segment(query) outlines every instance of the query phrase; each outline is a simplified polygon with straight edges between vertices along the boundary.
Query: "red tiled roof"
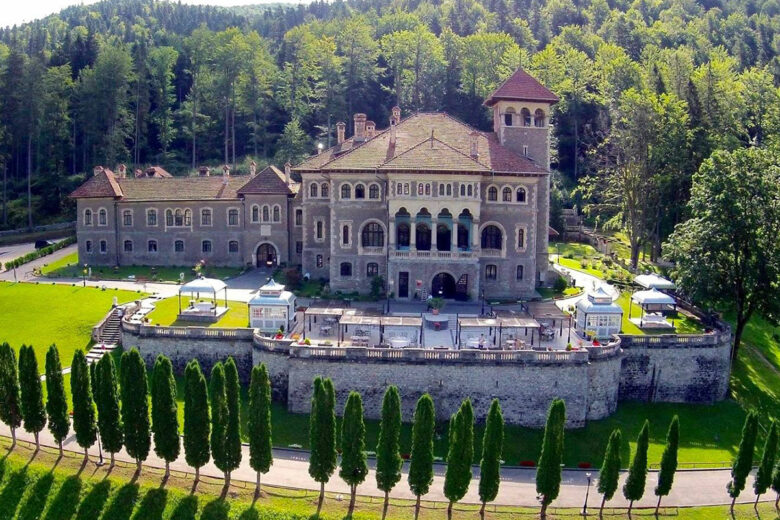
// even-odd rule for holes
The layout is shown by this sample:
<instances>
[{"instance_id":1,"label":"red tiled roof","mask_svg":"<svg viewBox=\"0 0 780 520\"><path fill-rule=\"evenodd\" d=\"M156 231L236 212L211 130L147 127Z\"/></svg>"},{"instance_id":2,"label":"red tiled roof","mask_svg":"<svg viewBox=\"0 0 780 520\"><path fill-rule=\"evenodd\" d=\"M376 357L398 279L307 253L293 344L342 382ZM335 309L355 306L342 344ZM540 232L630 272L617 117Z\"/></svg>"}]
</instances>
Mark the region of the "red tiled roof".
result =
<instances>
[{"instance_id":1,"label":"red tiled roof","mask_svg":"<svg viewBox=\"0 0 780 520\"><path fill-rule=\"evenodd\" d=\"M560 100L556 95L544 86L520 67L496 89L483 104L491 106L500 100L513 100L538 101L552 103L556 103Z\"/></svg>"},{"instance_id":2,"label":"red tiled roof","mask_svg":"<svg viewBox=\"0 0 780 520\"><path fill-rule=\"evenodd\" d=\"M109 197L114 198L123 196L123 192L112 171L103 167L98 173L88 179L80 186L70 194L70 198L104 198Z\"/></svg>"},{"instance_id":3,"label":"red tiled roof","mask_svg":"<svg viewBox=\"0 0 780 520\"><path fill-rule=\"evenodd\" d=\"M379 169L388 170L416 170L473 171L490 171L487 167L471 157L466 155L434 137L430 137L408 150L396 156L382 165Z\"/></svg>"},{"instance_id":4,"label":"red tiled roof","mask_svg":"<svg viewBox=\"0 0 780 520\"><path fill-rule=\"evenodd\" d=\"M118 179L123 193L122 200L189 200L238 199L237 191L248 182L248 176L230 176L225 185L223 175L211 176L156 178L147 177Z\"/></svg>"},{"instance_id":5,"label":"red tiled roof","mask_svg":"<svg viewBox=\"0 0 780 520\"><path fill-rule=\"evenodd\" d=\"M284 173L271 164L259 172L237 191L238 194L292 194L293 192L285 181Z\"/></svg>"}]
</instances>

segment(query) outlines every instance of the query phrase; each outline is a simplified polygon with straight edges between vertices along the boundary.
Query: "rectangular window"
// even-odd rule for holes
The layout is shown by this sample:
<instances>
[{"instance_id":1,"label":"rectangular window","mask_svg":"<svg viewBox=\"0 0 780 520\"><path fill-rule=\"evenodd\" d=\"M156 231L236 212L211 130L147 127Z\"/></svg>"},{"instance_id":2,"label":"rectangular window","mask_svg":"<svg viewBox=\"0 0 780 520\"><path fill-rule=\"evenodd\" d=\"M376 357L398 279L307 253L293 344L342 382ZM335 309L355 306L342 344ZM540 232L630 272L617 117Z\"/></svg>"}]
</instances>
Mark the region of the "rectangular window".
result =
<instances>
[{"instance_id":1,"label":"rectangular window","mask_svg":"<svg viewBox=\"0 0 780 520\"><path fill-rule=\"evenodd\" d=\"M237 226L238 224L239 215L239 211L236 209L230 209L228 212L228 225L231 226Z\"/></svg>"},{"instance_id":2,"label":"rectangular window","mask_svg":"<svg viewBox=\"0 0 780 520\"><path fill-rule=\"evenodd\" d=\"M201 225L204 226L211 226L212 224L212 219L211 210L207 209L203 209L201 212Z\"/></svg>"},{"instance_id":3,"label":"rectangular window","mask_svg":"<svg viewBox=\"0 0 780 520\"><path fill-rule=\"evenodd\" d=\"M125 241L124 242L124 252L128 253L133 251L133 243L131 240L127 240Z\"/></svg>"},{"instance_id":4,"label":"rectangular window","mask_svg":"<svg viewBox=\"0 0 780 520\"><path fill-rule=\"evenodd\" d=\"M520 265L518 265L516 269L516 279L519 280L523 280L524 272L524 266Z\"/></svg>"},{"instance_id":5,"label":"rectangular window","mask_svg":"<svg viewBox=\"0 0 780 520\"><path fill-rule=\"evenodd\" d=\"M377 263L372 262L367 264L367 277L372 278L379 275L379 268Z\"/></svg>"},{"instance_id":6,"label":"rectangular window","mask_svg":"<svg viewBox=\"0 0 780 520\"><path fill-rule=\"evenodd\" d=\"M202 252L205 253L210 253L212 250L212 245L211 241L207 240L203 240L205 241L202 241Z\"/></svg>"},{"instance_id":7,"label":"rectangular window","mask_svg":"<svg viewBox=\"0 0 780 520\"><path fill-rule=\"evenodd\" d=\"M101 240L99 243L100 251L101 254L105 254L107 251L107 243L105 240Z\"/></svg>"},{"instance_id":8,"label":"rectangular window","mask_svg":"<svg viewBox=\"0 0 780 520\"><path fill-rule=\"evenodd\" d=\"M184 248L185 248L183 240L176 240L174 243L174 250L177 254L178 253L184 252Z\"/></svg>"},{"instance_id":9,"label":"rectangular window","mask_svg":"<svg viewBox=\"0 0 780 520\"><path fill-rule=\"evenodd\" d=\"M490 265L486 265L485 272L485 276L486 280L497 280L497 266L492 264L488 264Z\"/></svg>"},{"instance_id":10,"label":"rectangular window","mask_svg":"<svg viewBox=\"0 0 780 520\"><path fill-rule=\"evenodd\" d=\"M156 240L149 240L148 243L148 249L147 247L148 252L152 253L156 253L158 249Z\"/></svg>"},{"instance_id":11,"label":"rectangular window","mask_svg":"<svg viewBox=\"0 0 780 520\"><path fill-rule=\"evenodd\" d=\"M157 211L152 209L153 210L148 210L147 215L147 226L157 226Z\"/></svg>"},{"instance_id":12,"label":"rectangular window","mask_svg":"<svg viewBox=\"0 0 780 520\"><path fill-rule=\"evenodd\" d=\"M322 268L323 266L323 255L319 254L317 255L316 256L316 267L318 268Z\"/></svg>"},{"instance_id":13,"label":"rectangular window","mask_svg":"<svg viewBox=\"0 0 780 520\"><path fill-rule=\"evenodd\" d=\"M296 254L302 254L303 244L301 241L297 241L296 244Z\"/></svg>"},{"instance_id":14,"label":"rectangular window","mask_svg":"<svg viewBox=\"0 0 780 520\"><path fill-rule=\"evenodd\" d=\"M297 226L301 226L302 224L303 219L302 215L302 211L301 209L297 209L295 213L295 225Z\"/></svg>"},{"instance_id":15,"label":"rectangular window","mask_svg":"<svg viewBox=\"0 0 780 520\"><path fill-rule=\"evenodd\" d=\"M91 240L87 240L85 243L85 251L88 253L92 253L92 242Z\"/></svg>"},{"instance_id":16,"label":"rectangular window","mask_svg":"<svg viewBox=\"0 0 780 520\"><path fill-rule=\"evenodd\" d=\"M323 240L324 238L324 225L323 221L319 220L316 223L316 234L315 236L317 240Z\"/></svg>"},{"instance_id":17,"label":"rectangular window","mask_svg":"<svg viewBox=\"0 0 780 520\"><path fill-rule=\"evenodd\" d=\"M132 218L132 211L128 210L124 210L126 211L123 211L123 226L128 227L132 226L133 225Z\"/></svg>"},{"instance_id":18,"label":"rectangular window","mask_svg":"<svg viewBox=\"0 0 780 520\"><path fill-rule=\"evenodd\" d=\"M238 253L239 249L239 245L238 241L230 241L228 245L228 252L231 253Z\"/></svg>"}]
</instances>

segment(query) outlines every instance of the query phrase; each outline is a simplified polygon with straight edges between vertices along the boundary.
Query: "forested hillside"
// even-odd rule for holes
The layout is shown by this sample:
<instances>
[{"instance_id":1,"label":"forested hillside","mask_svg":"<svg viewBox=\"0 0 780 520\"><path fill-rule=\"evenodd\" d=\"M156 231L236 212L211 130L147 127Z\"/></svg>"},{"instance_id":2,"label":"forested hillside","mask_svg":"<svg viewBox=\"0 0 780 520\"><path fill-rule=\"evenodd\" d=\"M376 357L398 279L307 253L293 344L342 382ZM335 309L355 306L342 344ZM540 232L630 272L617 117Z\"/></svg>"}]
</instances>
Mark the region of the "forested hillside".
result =
<instances>
[{"instance_id":1,"label":"forested hillside","mask_svg":"<svg viewBox=\"0 0 780 520\"><path fill-rule=\"evenodd\" d=\"M555 206L578 201L603 223L632 228L639 241L661 242L681 218L693 172L714 149L775 145L780 117L780 1L772 0L357 0L235 9L189 6L152 0L106 0L93 5L73 7L32 24L0 30L0 160L5 194L0 227L16 227L63 218L73 211L66 195L97 163L114 168L121 161L133 169L159 163L174 174L185 174L199 164L235 163L237 170L254 158L258 163L295 161L334 140L335 123L361 111L384 128L392 106L399 103L405 115L418 110L443 110L484 129L490 128L483 98L519 65L527 69L561 97L553 112L554 136L553 167L558 170Z\"/></svg>"}]
</instances>

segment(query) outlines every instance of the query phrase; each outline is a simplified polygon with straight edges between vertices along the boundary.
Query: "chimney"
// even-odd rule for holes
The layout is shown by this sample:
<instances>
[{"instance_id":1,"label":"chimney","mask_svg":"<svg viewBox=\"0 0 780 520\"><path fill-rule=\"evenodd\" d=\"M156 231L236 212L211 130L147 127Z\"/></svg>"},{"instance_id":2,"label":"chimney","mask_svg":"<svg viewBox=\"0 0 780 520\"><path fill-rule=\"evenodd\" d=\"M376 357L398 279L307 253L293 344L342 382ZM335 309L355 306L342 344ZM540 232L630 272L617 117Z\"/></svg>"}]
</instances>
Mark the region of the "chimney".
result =
<instances>
[{"instance_id":1,"label":"chimney","mask_svg":"<svg viewBox=\"0 0 780 520\"><path fill-rule=\"evenodd\" d=\"M369 139L373 138L375 135L375 130L376 126L374 122L372 121L366 121L366 138Z\"/></svg>"},{"instance_id":2,"label":"chimney","mask_svg":"<svg viewBox=\"0 0 780 520\"><path fill-rule=\"evenodd\" d=\"M285 182L288 186L290 184L291 168L291 164L288 160L288 162L286 162L284 166L285 178Z\"/></svg>"},{"instance_id":3,"label":"chimney","mask_svg":"<svg viewBox=\"0 0 780 520\"><path fill-rule=\"evenodd\" d=\"M394 147L396 144L396 126L395 122L391 119L390 130L390 141L389 145Z\"/></svg>"},{"instance_id":4,"label":"chimney","mask_svg":"<svg viewBox=\"0 0 780 520\"><path fill-rule=\"evenodd\" d=\"M223 185L227 185L229 180L230 174L230 168L227 164L223 166Z\"/></svg>"},{"instance_id":5,"label":"chimney","mask_svg":"<svg viewBox=\"0 0 780 520\"><path fill-rule=\"evenodd\" d=\"M151 166L145 171L145 176L148 177L154 177L156 172L156 171L155 167Z\"/></svg>"},{"instance_id":6,"label":"chimney","mask_svg":"<svg viewBox=\"0 0 780 520\"><path fill-rule=\"evenodd\" d=\"M104 170L103 166L97 165L99 166L95 166L93 170L93 174L96 176L104 171Z\"/></svg>"},{"instance_id":7,"label":"chimney","mask_svg":"<svg viewBox=\"0 0 780 520\"><path fill-rule=\"evenodd\" d=\"M118 176L118 177L123 178L127 177L126 176L126 165L124 164L119 164L117 168Z\"/></svg>"},{"instance_id":8,"label":"chimney","mask_svg":"<svg viewBox=\"0 0 780 520\"><path fill-rule=\"evenodd\" d=\"M136 169L135 168L134 173L135 178L141 178L145 175L143 171L140 169Z\"/></svg>"},{"instance_id":9,"label":"chimney","mask_svg":"<svg viewBox=\"0 0 780 520\"><path fill-rule=\"evenodd\" d=\"M206 166L201 166L198 171L200 177L206 177L210 176L210 168Z\"/></svg>"},{"instance_id":10,"label":"chimney","mask_svg":"<svg viewBox=\"0 0 780 520\"><path fill-rule=\"evenodd\" d=\"M400 123L401 117L401 111L400 107L396 105L391 110L392 115L391 116L391 125Z\"/></svg>"},{"instance_id":11,"label":"chimney","mask_svg":"<svg viewBox=\"0 0 780 520\"><path fill-rule=\"evenodd\" d=\"M254 177L256 174L256 162L254 161L252 161L249 166L249 172L251 177Z\"/></svg>"},{"instance_id":12,"label":"chimney","mask_svg":"<svg viewBox=\"0 0 780 520\"><path fill-rule=\"evenodd\" d=\"M346 125L345 123L341 121L336 124L337 132L337 144L341 144L344 142Z\"/></svg>"},{"instance_id":13,"label":"chimney","mask_svg":"<svg viewBox=\"0 0 780 520\"><path fill-rule=\"evenodd\" d=\"M355 113L354 116L354 138L361 141L365 139L365 132L367 115L363 113Z\"/></svg>"},{"instance_id":14,"label":"chimney","mask_svg":"<svg viewBox=\"0 0 780 520\"><path fill-rule=\"evenodd\" d=\"M475 130L470 133L470 154L473 159L478 159L479 155L478 146L478 140L480 133Z\"/></svg>"}]
</instances>

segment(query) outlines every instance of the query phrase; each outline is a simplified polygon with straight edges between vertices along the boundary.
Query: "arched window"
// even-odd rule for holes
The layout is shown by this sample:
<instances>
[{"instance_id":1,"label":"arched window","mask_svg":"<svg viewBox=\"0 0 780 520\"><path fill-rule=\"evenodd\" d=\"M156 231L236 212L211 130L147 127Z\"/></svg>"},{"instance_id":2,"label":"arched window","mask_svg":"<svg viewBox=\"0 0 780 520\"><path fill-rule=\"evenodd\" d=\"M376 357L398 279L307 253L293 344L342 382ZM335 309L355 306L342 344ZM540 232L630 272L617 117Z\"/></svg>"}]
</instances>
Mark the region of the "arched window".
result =
<instances>
[{"instance_id":1,"label":"arched window","mask_svg":"<svg viewBox=\"0 0 780 520\"><path fill-rule=\"evenodd\" d=\"M526 192L525 188L521 187L518 187L516 191L516 202L523 203L527 202L526 201Z\"/></svg>"},{"instance_id":2,"label":"arched window","mask_svg":"<svg viewBox=\"0 0 780 520\"><path fill-rule=\"evenodd\" d=\"M149 209L147 212L147 226L157 226L157 210L155 209Z\"/></svg>"},{"instance_id":3,"label":"arched window","mask_svg":"<svg viewBox=\"0 0 780 520\"><path fill-rule=\"evenodd\" d=\"M102 226L106 226L107 224L107 212L105 209L101 208L99 211L98 221L98 225Z\"/></svg>"},{"instance_id":4,"label":"arched window","mask_svg":"<svg viewBox=\"0 0 780 520\"><path fill-rule=\"evenodd\" d=\"M342 184L341 189L341 199L350 199L351 197L351 186L348 184Z\"/></svg>"},{"instance_id":5,"label":"arched window","mask_svg":"<svg viewBox=\"0 0 780 520\"><path fill-rule=\"evenodd\" d=\"M519 230L518 228L517 241L517 246L520 250L521 249L525 247L525 230L524 228L520 228Z\"/></svg>"},{"instance_id":6,"label":"arched window","mask_svg":"<svg viewBox=\"0 0 780 520\"><path fill-rule=\"evenodd\" d=\"M258 222L259 220L259 208L257 205L253 205L252 208L252 222Z\"/></svg>"},{"instance_id":7,"label":"arched window","mask_svg":"<svg viewBox=\"0 0 780 520\"><path fill-rule=\"evenodd\" d=\"M444 190L445 192L444 184L440 183L439 182L438 188L438 192L439 196L444 196Z\"/></svg>"},{"instance_id":8,"label":"arched window","mask_svg":"<svg viewBox=\"0 0 780 520\"><path fill-rule=\"evenodd\" d=\"M262 221L265 222L270 222L270 218L269 207L265 204L262 208Z\"/></svg>"},{"instance_id":9,"label":"arched window","mask_svg":"<svg viewBox=\"0 0 780 520\"><path fill-rule=\"evenodd\" d=\"M201 212L201 226L211 226L212 224L212 217L211 210L209 209L202 209Z\"/></svg>"},{"instance_id":10,"label":"arched window","mask_svg":"<svg viewBox=\"0 0 780 520\"><path fill-rule=\"evenodd\" d=\"M176 240L174 243L174 252L179 253L180 253L184 252L185 245L183 240Z\"/></svg>"},{"instance_id":11,"label":"arched window","mask_svg":"<svg viewBox=\"0 0 780 520\"><path fill-rule=\"evenodd\" d=\"M297 226L301 226L302 224L303 218L302 209L296 209L295 214L295 225Z\"/></svg>"},{"instance_id":12,"label":"arched window","mask_svg":"<svg viewBox=\"0 0 780 520\"><path fill-rule=\"evenodd\" d=\"M202 243L202 252L205 253L210 253L212 250L212 242L209 240L203 240Z\"/></svg>"},{"instance_id":13,"label":"arched window","mask_svg":"<svg viewBox=\"0 0 780 520\"><path fill-rule=\"evenodd\" d=\"M342 244L345 245L349 245L350 241L350 229L348 225L344 225L342 229Z\"/></svg>"},{"instance_id":14,"label":"arched window","mask_svg":"<svg viewBox=\"0 0 780 520\"><path fill-rule=\"evenodd\" d=\"M519 280L523 280L524 272L524 266L519 264L516 268L516 279Z\"/></svg>"},{"instance_id":15,"label":"arched window","mask_svg":"<svg viewBox=\"0 0 780 520\"><path fill-rule=\"evenodd\" d=\"M514 108L509 107L506 111L504 115L504 122L505 126L512 126L513 124L513 119L515 112Z\"/></svg>"},{"instance_id":16,"label":"arched window","mask_svg":"<svg viewBox=\"0 0 780 520\"><path fill-rule=\"evenodd\" d=\"M321 188L321 195L324 199L329 197L329 185L326 183L322 183Z\"/></svg>"},{"instance_id":17,"label":"arched window","mask_svg":"<svg viewBox=\"0 0 780 520\"><path fill-rule=\"evenodd\" d=\"M368 263L366 267L366 271L367 277L372 278L378 276L379 272L379 267L377 263L371 262L369 263Z\"/></svg>"},{"instance_id":18,"label":"arched window","mask_svg":"<svg viewBox=\"0 0 780 520\"><path fill-rule=\"evenodd\" d=\"M238 209L229 209L228 212L228 225L231 226L236 226L240 223L238 221L239 217L239 213Z\"/></svg>"},{"instance_id":19,"label":"arched window","mask_svg":"<svg viewBox=\"0 0 780 520\"><path fill-rule=\"evenodd\" d=\"M429 251L431 248L431 229L427 224L423 223L418 223L416 226L415 236L416 240L416 247L418 250Z\"/></svg>"},{"instance_id":20,"label":"arched window","mask_svg":"<svg viewBox=\"0 0 780 520\"><path fill-rule=\"evenodd\" d=\"M384 230L381 225L375 222L371 222L364 226L361 235L361 243L362 247L384 247Z\"/></svg>"},{"instance_id":21,"label":"arched window","mask_svg":"<svg viewBox=\"0 0 780 520\"><path fill-rule=\"evenodd\" d=\"M379 186L375 184L371 184L369 187L369 199L379 199L380 197L379 190Z\"/></svg>"},{"instance_id":22,"label":"arched window","mask_svg":"<svg viewBox=\"0 0 780 520\"><path fill-rule=\"evenodd\" d=\"M233 240L228 242L228 252L231 253L238 253L239 251L239 245L238 241Z\"/></svg>"},{"instance_id":23,"label":"arched window","mask_svg":"<svg viewBox=\"0 0 780 520\"><path fill-rule=\"evenodd\" d=\"M362 184L357 184L355 187L355 199L364 199L365 197L365 186Z\"/></svg>"},{"instance_id":24,"label":"arched window","mask_svg":"<svg viewBox=\"0 0 780 520\"><path fill-rule=\"evenodd\" d=\"M410 243L410 225L407 223L401 223L397 225L396 230L397 237L396 238L396 243L398 247L409 247Z\"/></svg>"},{"instance_id":25,"label":"arched window","mask_svg":"<svg viewBox=\"0 0 780 520\"><path fill-rule=\"evenodd\" d=\"M464 184L460 184L460 195L461 197L465 197L466 195L465 185Z\"/></svg>"},{"instance_id":26,"label":"arched window","mask_svg":"<svg viewBox=\"0 0 780 520\"><path fill-rule=\"evenodd\" d=\"M539 109L537 109L534 114L534 126L540 128L545 126L545 114L543 110Z\"/></svg>"},{"instance_id":27,"label":"arched window","mask_svg":"<svg viewBox=\"0 0 780 520\"><path fill-rule=\"evenodd\" d=\"M488 188L487 197L488 201L497 201L498 197L498 191L496 187L492 186Z\"/></svg>"},{"instance_id":28,"label":"arched window","mask_svg":"<svg viewBox=\"0 0 780 520\"><path fill-rule=\"evenodd\" d=\"M273 208L273 222L280 222L281 220L280 206L276 204Z\"/></svg>"},{"instance_id":29,"label":"arched window","mask_svg":"<svg viewBox=\"0 0 780 520\"><path fill-rule=\"evenodd\" d=\"M318 186L315 182L310 185L310 197L313 198L317 198L318 196Z\"/></svg>"},{"instance_id":30,"label":"arched window","mask_svg":"<svg viewBox=\"0 0 780 520\"><path fill-rule=\"evenodd\" d=\"M352 264L347 262L344 262L340 264L340 275L343 277L351 277L352 275Z\"/></svg>"},{"instance_id":31,"label":"arched window","mask_svg":"<svg viewBox=\"0 0 780 520\"><path fill-rule=\"evenodd\" d=\"M183 213L181 209L176 209L174 212L174 226L180 227L184 225L184 217ZM210 210L209 213L209 224L207 225L210 225ZM205 210L203 211L207 211L209 210Z\"/></svg>"},{"instance_id":32,"label":"arched window","mask_svg":"<svg viewBox=\"0 0 780 520\"><path fill-rule=\"evenodd\" d=\"M191 226L192 220L192 213L190 209L186 209L184 212L184 226Z\"/></svg>"},{"instance_id":33,"label":"arched window","mask_svg":"<svg viewBox=\"0 0 780 520\"><path fill-rule=\"evenodd\" d=\"M446 194L448 197L452 196L452 186L451 184L447 184L446 187Z\"/></svg>"},{"instance_id":34,"label":"arched window","mask_svg":"<svg viewBox=\"0 0 780 520\"><path fill-rule=\"evenodd\" d=\"M319 220L316 223L316 239L320 240L324 239L324 230L323 221Z\"/></svg>"},{"instance_id":35,"label":"arched window","mask_svg":"<svg viewBox=\"0 0 780 520\"><path fill-rule=\"evenodd\" d=\"M86 209L84 212L84 225L87 226L92 226L92 213L91 209Z\"/></svg>"},{"instance_id":36,"label":"arched window","mask_svg":"<svg viewBox=\"0 0 780 520\"><path fill-rule=\"evenodd\" d=\"M502 201L505 202L511 202L512 200L512 191L510 187L504 187L502 191Z\"/></svg>"},{"instance_id":37,"label":"arched window","mask_svg":"<svg viewBox=\"0 0 780 520\"><path fill-rule=\"evenodd\" d=\"M523 124L523 126L528 127L532 126L531 125L531 115L530 110L524 107L521 111L521 117Z\"/></svg>"},{"instance_id":38,"label":"arched window","mask_svg":"<svg viewBox=\"0 0 780 520\"><path fill-rule=\"evenodd\" d=\"M470 183L467 188L468 197L473 197L473 187Z\"/></svg>"},{"instance_id":39,"label":"arched window","mask_svg":"<svg viewBox=\"0 0 780 520\"><path fill-rule=\"evenodd\" d=\"M168 209L165 213L166 221L166 226L173 226L173 214L172 210Z\"/></svg>"},{"instance_id":40,"label":"arched window","mask_svg":"<svg viewBox=\"0 0 780 520\"><path fill-rule=\"evenodd\" d=\"M487 225L482 232L481 243L481 247L484 249L493 249L502 250L502 232L497 226L491 225Z\"/></svg>"}]
</instances>

